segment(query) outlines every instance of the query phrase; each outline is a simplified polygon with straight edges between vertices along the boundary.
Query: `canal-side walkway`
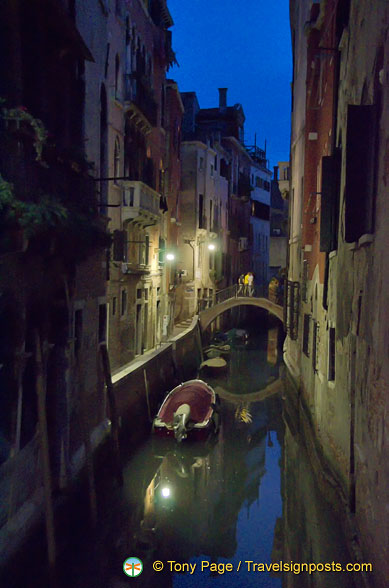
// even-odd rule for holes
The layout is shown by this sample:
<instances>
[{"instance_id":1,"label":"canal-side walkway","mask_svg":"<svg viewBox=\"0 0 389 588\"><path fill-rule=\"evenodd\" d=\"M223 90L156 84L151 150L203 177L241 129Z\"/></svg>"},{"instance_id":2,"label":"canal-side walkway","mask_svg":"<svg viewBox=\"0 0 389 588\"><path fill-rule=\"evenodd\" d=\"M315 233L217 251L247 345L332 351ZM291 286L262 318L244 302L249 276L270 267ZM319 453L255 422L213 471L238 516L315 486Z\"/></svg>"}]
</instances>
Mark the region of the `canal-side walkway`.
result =
<instances>
[{"instance_id":1,"label":"canal-side walkway","mask_svg":"<svg viewBox=\"0 0 389 588\"><path fill-rule=\"evenodd\" d=\"M185 337L197 327L198 323L198 315L194 315L193 317L179 323L174 326L173 332L169 339L152 349L147 351L142 355L137 357L130 362L112 372L112 382L114 385L122 379L140 368L145 368L148 363L170 347L175 345L179 340Z\"/></svg>"}]
</instances>

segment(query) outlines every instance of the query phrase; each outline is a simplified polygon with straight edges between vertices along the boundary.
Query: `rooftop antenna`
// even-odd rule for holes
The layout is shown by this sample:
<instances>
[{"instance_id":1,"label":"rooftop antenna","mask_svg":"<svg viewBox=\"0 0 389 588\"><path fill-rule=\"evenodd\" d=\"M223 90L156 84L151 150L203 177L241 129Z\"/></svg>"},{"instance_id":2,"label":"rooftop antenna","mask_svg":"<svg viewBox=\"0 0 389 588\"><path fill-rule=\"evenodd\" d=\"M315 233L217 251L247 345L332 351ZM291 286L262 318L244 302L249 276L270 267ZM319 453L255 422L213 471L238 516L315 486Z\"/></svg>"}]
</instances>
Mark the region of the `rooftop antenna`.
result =
<instances>
[{"instance_id":1,"label":"rooftop antenna","mask_svg":"<svg viewBox=\"0 0 389 588\"><path fill-rule=\"evenodd\" d=\"M255 132L254 150L255 153L256 151L256 136L257 136Z\"/></svg>"}]
</instances>

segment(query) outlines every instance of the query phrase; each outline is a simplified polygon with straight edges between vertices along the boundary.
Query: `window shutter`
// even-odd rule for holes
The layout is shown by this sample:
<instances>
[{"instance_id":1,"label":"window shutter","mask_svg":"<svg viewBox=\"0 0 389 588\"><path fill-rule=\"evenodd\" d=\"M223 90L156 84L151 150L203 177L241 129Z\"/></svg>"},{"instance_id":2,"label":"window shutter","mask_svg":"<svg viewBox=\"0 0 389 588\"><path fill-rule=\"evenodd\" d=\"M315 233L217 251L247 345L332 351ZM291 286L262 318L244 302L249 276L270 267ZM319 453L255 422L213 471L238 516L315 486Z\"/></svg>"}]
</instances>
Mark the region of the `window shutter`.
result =
<instances>
[{"instance_id":1,"label":"window shutter","mask_svg":"<svg viewBox=\"0 0 389 588\"><path fill-rule=\"evenodd\" d=\"M320 251L329 252L337 248L338 219L339 211L340 170L341 151L338 149L335 155L322 157L322 175L321 198L320 245Z\"/></svg>"},{"instance_id":2,"label":"window shutter","mask_svg":"<svg viewBox=\"0 0 389 588\"><path fill-rule=\"evenodd\" d=\"M373 105L348 105L346 154L345 221L345 242L356 242L364 233L373 232L373 217L375 182L376 163L375 158L377 134L377 107Z\"/></svg>"}]
</instances>

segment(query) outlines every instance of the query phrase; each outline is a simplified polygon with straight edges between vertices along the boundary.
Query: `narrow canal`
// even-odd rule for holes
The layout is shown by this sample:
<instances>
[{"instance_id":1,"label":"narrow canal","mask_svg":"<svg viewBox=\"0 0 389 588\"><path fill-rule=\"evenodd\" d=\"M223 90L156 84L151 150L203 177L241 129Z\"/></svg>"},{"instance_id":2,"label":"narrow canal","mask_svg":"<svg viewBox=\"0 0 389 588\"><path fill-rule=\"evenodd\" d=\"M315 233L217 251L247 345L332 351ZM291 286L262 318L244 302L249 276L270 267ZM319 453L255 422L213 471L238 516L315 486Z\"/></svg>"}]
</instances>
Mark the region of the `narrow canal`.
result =
<instances>
[{"instance_id":1,"label":"narrow canal","mask_svg":"<svg viewBox=\"0 0 389 588\"><path fill-rule=\"evenodd\" d=\"M59 566L60 586L78 588L117 588L136 584L143 587L170 586L175 588L233 586L307 588L317 587L350 588L356 586L353 574L340 572L300 573L300 563L346 564L353 561L346 548L336 512L324 499L315 481L304 446L288 414L288 392L278 378L282 355L277 340L277 329L273 327L258 335L251 329L247 344L233 344L227 375L208 381L220 392L222 422L218 437L208 444L166 444L154 438L148 438L124 466L124 486L120 490L107 482L99 490L104 496L97 530L91 535L83 524L72 528L67 539L68 544ZM122 562L131 555L143 560L143 571L139 578L125 577ZM282 562L294 565L293 572L265 571L253 565ZM46 586L39 569L35 580L12 586ZM159 572L153 571L153 562L159 560L164 568ZM190 571L180 571L182 564L190 564ZM276 392L264 399L264 389ZM225 567L232 563L233 572Z\"/></svg>"}]
</instances>

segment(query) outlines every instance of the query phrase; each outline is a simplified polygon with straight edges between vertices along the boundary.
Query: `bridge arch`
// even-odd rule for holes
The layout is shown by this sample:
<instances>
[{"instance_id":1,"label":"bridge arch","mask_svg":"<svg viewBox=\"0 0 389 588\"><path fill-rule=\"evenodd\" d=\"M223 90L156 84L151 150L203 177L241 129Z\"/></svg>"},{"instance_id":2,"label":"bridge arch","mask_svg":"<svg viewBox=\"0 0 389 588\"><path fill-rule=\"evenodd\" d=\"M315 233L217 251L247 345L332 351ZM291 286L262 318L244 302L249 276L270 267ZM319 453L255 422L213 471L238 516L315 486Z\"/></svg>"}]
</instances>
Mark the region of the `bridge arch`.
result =
<instances>
[{"instance_id":1,"label":"bridge arch","mask_svg":"<svg viewBox=\"0 0 389 588\"><path fill-rule=\"evenodd\" d=\"M255 306L266 310L279 319L283 324L283 307L265 298L249 297L232 297L200 312L199 317L200 326L203 331L210 325L212 321L216 319L219 315L232 308L238 306L246 305L251 306Z\"/></svg>"}]
</instances>

